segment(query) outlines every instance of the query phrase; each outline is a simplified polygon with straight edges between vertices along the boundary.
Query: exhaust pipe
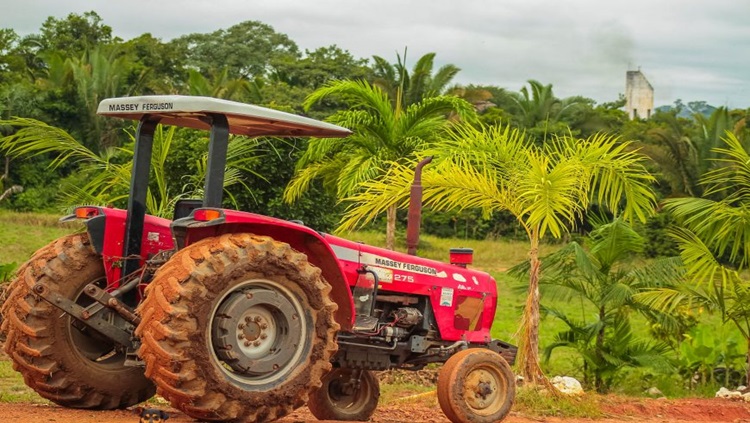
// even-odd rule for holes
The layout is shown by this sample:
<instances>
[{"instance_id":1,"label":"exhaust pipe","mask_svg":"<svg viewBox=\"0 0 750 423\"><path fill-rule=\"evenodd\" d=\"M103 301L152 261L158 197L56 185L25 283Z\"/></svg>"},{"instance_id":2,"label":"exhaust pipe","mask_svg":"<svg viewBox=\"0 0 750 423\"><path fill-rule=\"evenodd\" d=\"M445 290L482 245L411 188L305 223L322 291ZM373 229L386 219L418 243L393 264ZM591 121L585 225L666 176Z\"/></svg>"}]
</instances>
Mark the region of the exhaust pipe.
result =
<instances>
[{"instance_id":1,"label":"exhaust pipe","mask_svg":"<svg viewBox=\"0 0 750 423\"><path fill-rule=\"evenodd\" d=\"M422 197L421 175L423 167L432 161L433 156L428 156L416 165L413 184L411 186L407 226L407 237L406 241L407 247L407 253L410 255L416 255L419 239L421 223Z\"/></svg>"}]
</instances>

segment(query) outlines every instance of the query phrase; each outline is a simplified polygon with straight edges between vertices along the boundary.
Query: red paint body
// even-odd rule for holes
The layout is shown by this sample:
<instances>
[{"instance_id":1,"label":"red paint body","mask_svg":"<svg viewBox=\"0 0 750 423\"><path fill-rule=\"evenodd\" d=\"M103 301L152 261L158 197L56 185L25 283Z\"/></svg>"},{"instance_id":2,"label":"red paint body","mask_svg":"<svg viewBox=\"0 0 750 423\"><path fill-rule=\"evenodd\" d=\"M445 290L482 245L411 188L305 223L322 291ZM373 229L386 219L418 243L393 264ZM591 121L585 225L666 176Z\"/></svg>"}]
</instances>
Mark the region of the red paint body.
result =
<instances>
[{"instance_id":1,"label":"red paint body","mask_svg":"<svg viewBox=\"0 0 750 423\"><path fill-rule=\"evenodd\" d=\"M344 330L350 330L355 317L351 291L359 276L358 271L364 266L378 274L380 293L413 295L427 297L432 305L441 339L448 341L463 340L474 343L486 343L490 341L490 329L496 312L497 289L495 280L487 273L346 240L335 236L319 233L309 227L288 221L251 213L221 209L222 218L212 221L197 221L193 216L173 222L185 230L184 245L189 245L207 237L242 232L268 236L288 244L307 255L310 262L322 270L323 275L333 288L331 295L339 307L336 318ZM109 285L117 288L121 275L120 266L125 229L126 210L101 208L99 213L106 216L102 254ZM174 246L169 220L147 215L145 221L141 256L146 258L164 250L171 250ZM482 311L477 320L470 323L456 315L456 309L464 301L473 301L481 304Z\"/></svg>"},{"instance_id":2,"label":"red paint body","mask_svg":"<svg viewBox=\"0 0 750 423\"><path fill-rule=\"evenodd\" d=\"M119 288L122 275L122 258L125 234L127 211L120 209L102 207L98 209L100 215L105 215L104 238L102 249L102 254L108 285L111 289ZM170 229L171 220L146 215L144 224L143 239L141 250L141 266L145 263L146 259L161 251L171 250L174 245Z\"/></svg>"}]
</instances>

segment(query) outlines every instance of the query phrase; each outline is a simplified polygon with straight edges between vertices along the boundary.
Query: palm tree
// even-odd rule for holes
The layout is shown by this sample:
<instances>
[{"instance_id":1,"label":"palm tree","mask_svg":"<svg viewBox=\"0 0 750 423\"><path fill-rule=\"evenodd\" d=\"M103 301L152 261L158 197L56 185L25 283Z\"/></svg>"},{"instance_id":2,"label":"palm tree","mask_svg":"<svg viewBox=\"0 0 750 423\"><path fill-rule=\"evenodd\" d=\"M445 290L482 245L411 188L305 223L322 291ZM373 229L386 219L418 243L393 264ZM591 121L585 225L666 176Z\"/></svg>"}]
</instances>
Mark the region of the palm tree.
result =
<instances>
[{"instance_id":1,"label":"palm tree","mask_svg":"<svg viewBox=\"0 0 750 423\"><path fill-rule=\"evenodd\" d=\"M732 321L744 337L750 348L750 285L746 271L750 265L750 154L734 134L727 132L724 138L726 146L712 151L719 156L713 160L718 166L701 177L701 184L705 187L704 198L681 198L667 199L663 207L674 214L681 226L671 231L678 244L689 282L673 288L663 288L639 295L638 299L646 304L662 310L672 310L681 306L699 306L719 311L725 321ZM750 382L750 360L746 379ZM713 196L722 197L718 200L710 200Z\"/></svg>"},{"instance_id":2,"label":"palm tree","mask_svg":"<svg viewBox=\"0 0 750 423\"><path fill-rule=\"evenodd\" d=\"M393 64L388 63L383 57L373 56L374 63L375 79L373 84L379 87L388 94L392 101L396 101L399 97L396 93L401 90L402 107L418 103L427 98L443 95L451 81L461 69L451 64L446 64L433 73L435 53L428 53L419 58L411 73L407 70L406 63L406 50L403 58L397 54L397 62Z\"/></svg>"},{"instance_id":3,"label":"palm tree","mask_svg":"<svg viewBox=\"0 0 750 423\"><path fill-rule=\"evenodd\" d=\"M713 149L720 147L723 142L721 140L725 133L734 129L735 125L727 107L719 107L708 117L700 113L696 113L692 116L698 125L699 133L695 142L698 158L697 166L699 175L703 175L708 171L716 156Z\"/></svg>"},{"instance_id":4,"label":"palm tree","mask_svg":"<svg viewBox=\"0 0 750 423\"><path fill-rule=\"evenodd\" d=\"M474 119L474 110L470 104L458 98L443 96L428 98L407 107L393 106L388 95L379 88L364 81L343 80L330 82L314 92L305 100L304 107L307 109L329 97L338 97L352 108L334 113L327 121L352 129L353 134L345 139L312 139L297 164L295 174L285 191L284 197L289 203L300 197L315 179L322 179L324 187L340 199L355 194L364 182L380 179L393 163L403 163L415 157L417 153L440 138L449 123L446 114L453 112L466 119ZM386 247L393 250L395 243L396 206L387 209Z\"/></svg>"},{"instance_id":5,"label":"palm tree","mask_svg":"<svg viewBox=\"0 0 750 423\"><path fill-rule=\"evenodd\" d=\"M544 147L538 147L520 132L508 128L461 125L448 137L422 153L436 157L436 163L427 168L422 177L425 205L438 210L458 210L478 208L487 216L503 210L512 214L529 238L529 289L522 322L519 358L520 371L530 383L547 382L540 368L538 347L540 262L538 253L540 241L548 235L559 238L568 232L594 200L626 220L638 219L644 221L654 208L655 198L649 184L654 180L641 164L642 156L628 150L628 144L618 142L615 138L599 135L588 139L558 138ZM384 178L364 184L363 189L348 199L351 203L340 228L350 229L368 222L384 210L394 206L406 207L413 171L413 164L394 164Z\"/></svg>"},{"instance_id":6,"label":"palm tree","mask_svg":"<svg viewBox=\"0 0 750 423\"><path fill-rule=\"evenodd\" d=\"M79 109L81 118L76 128L86 146L98 152L115 145L122 127L117 121L105 119L97 115L97 106L102 99L132 94L139 90L148 72L144 70L131 81L127 80L132 76L133 63L128 56L121 55L117 48L95 48L85 51L78 57L65 57L59 53L46 54L45 74L34 82L45 91L51 92L57 90L71 95L73 106Z\"/></svg>"},{"instance_id":7,"label":"palm tree","mask_svg":"<svg viewBox=\"0 0 750 423\"><path fill-rule=\"evenodd\" d=\"M644 143L638 145L644 153L658 166L661 176L668 182L670 189L670 195L676 196L693 195L699 194L700 187L698 181L700 176L698 165L700 161L699 151L696 147L687 130L687 121L676 116L676 112L655 113L652 120L659 125L646 131Z\"/></svg>"},{"instance_id":8,"label":"palm tree","mask_svg":"<svg viewBox=\"0 0 750 423\"><path fill-rule=\"evenodd\" d=\"M580 98L575 97L563 99L559 99L554 95L551 84L544 85L540 82L535 80L528 80L529 87L523 86L519 93L510 93L516 106L513 112L517 117L519 126L534 133L538 141L543 142L554 135L567 133L570 129L561 120L564 115L580 103Z\"/></svg>"},{"instance_id":9,"label":"palm tree","mask_svg":"<svg viewBox=\"0 0 750 423\"><path fill-rule=\"evenodd\" d=\"M654 262L649 265L639 267L633 266L633 257L642 252L646 241L622 219L616 218L610 222L602 222L592 218L594 228L587 238L586 248L577 242L572 242L556 252L542 259L540 290L547 298L559 300L563 303L575 302L581 304L581 318L577 319L564 311L551 307L545 307L546 312L560 319L568 326L568 330L557 334L555 341L544 349L546 360L558 347L570 347L576 349L583 359L585 381L592 381L598 392L606 391L617 370L625 366L635 366L663 364L666 344L652 344L637 340L633 337L629 321L630 310L643 308L633 301L633 295L647 287L661 286L679 280L679 273L675 271L669 259ZM528 274L529 264L523 263L511 269L510 273L519 276ZM655 317L651 310L643 310L647 317ZM595 310L595 318L591 320L585 317Z\"/></svg>"}]
</instances>

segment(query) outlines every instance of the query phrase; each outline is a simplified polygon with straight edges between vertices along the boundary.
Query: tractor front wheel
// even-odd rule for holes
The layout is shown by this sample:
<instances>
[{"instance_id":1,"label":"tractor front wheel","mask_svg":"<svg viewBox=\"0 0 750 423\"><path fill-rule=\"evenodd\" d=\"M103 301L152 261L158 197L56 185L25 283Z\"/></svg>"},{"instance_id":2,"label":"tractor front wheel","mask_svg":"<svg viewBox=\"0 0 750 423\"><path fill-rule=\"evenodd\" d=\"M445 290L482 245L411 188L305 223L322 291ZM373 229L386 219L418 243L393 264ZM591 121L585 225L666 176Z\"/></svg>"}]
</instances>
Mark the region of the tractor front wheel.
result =
<instances>
[{"instance_id":1,"label":"tractor front wheel","mask_svg":"<svg viewBox=\"0 0 750 423\"><path fill-rule=\"evenodd\" d=\"M46 284L49 289L85 307L94 301L82 293L85 286L90 283L106 288L102 259L94 251L86 234L76 234L61 238L38 250L30 260L20 267L16 278L8 288L9 294L2 308L3 320L2 329L6 336L4 349L13 362L13 367L23 375L25 383L43 397L60 405L73 408L104 409L126 408L154 396L155 387L144 375L143 369L136 367L125 367L125 351L113 342L85 326L74 324L76 320L31 292L37 281Z\"/></svg>"},{"instance_id":2,"label":"tractor front wheel","mask_svg":"<svg viewBox=\"0 0 750 423\"><path fill-rule=\"evenodd\" d=\"M142 343L139 353L146 365L146 375L156 383L158 392L174 406L196 419L241 422L268 422L286 415L307 402L311 390L319 386L321 378L331 367L330 359L337 349L335 335L339 327L333 318L337 307L329 297L331 287L322 277L319 269L309 263L306 256L287 245L267 237L244 234L227 234L219 237L204 239L181 250L159 269L146 291L146 298L139 308L142 320L136 331Z\"/></svg>"},{"instance_id":3,"label":"tractor front wheel","mask_svg":"<svg viewBox=\"0 0 750 423\"><path fill-rule=\"evenodd\" d=\"M368 421L377 407L380 393L378 380L371 371L337 368L326 374L323 379L321 387L313 392L308 403L308 407L313 415L320 420L359 421Z\"/></svg>"},{"instance_id":4,"label":"tractor front wheel","mask_svg":"<svg viewBox=\"0 0 750 423\"><path fill-rule=\"evenodd\" d=\"M510 367L503 357L490 350L475 348L461 351L452 356L441 369L438 375L438 402L445 415L454 423L489 423L498 422L504 419L510 411L515 398L515 377Z\"/></svg>"}]
</instances>

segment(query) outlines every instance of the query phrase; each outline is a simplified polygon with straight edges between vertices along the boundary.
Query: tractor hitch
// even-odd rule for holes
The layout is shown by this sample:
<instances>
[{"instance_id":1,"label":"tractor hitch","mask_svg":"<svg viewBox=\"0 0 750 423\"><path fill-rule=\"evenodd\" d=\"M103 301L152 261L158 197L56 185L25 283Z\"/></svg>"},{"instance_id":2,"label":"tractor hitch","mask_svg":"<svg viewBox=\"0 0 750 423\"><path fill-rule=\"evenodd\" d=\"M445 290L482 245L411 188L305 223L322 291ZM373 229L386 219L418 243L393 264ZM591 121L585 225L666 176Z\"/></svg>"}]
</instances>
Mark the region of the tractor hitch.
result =
<instances>
[{"instance_id":1,"label":"tractor hitch","mask_svg":"<svg viewBox=\"0 0 750 423\"><path fill-rule=\"evenodd\" d=\"M33 286L32 290L37 296L71 316L78 322L119 344L126 347L130 347L133 345L131 333L124 329L112 323L97 313L92 313L85 308L73 301L48 288L48 286L42 282L38 282ZM88 285L84 292L91 286L92 285Z\"/></svg>"},{"instance_id":2,"label":"tractor hitch","mask_svg":"<svg viewBox=\"0 0 750 423\"><path fill-rule=\"evenodd\" d=\"M112 309L115 311L126 320L136 326L140 323L141 319L140 316L136 315L130 308L117 299L117 298L93 284L88 284L84 290L85 294L99 303L104 306Z\"/></svg>"}]
</instances>

